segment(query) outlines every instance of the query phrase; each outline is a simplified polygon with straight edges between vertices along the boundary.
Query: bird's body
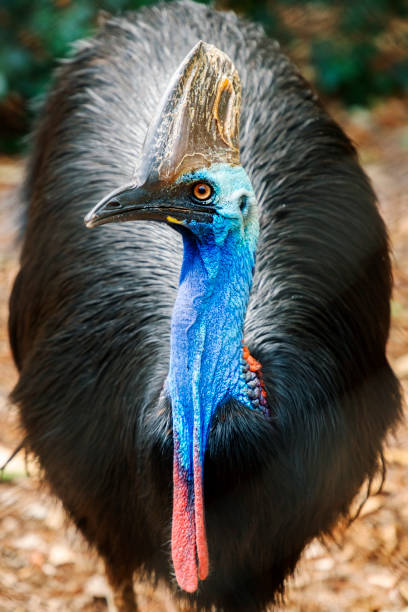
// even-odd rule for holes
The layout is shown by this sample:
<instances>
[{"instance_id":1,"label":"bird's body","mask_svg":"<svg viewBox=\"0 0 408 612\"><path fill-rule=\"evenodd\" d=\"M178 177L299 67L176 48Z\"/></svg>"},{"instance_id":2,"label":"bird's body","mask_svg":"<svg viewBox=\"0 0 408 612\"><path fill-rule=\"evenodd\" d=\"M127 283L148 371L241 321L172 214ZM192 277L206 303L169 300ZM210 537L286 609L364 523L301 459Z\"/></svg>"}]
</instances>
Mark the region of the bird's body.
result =
<instances>
[{"instance_id":1,"label":"bird's body","mask_svg":"<svg viewBox=\"0 0 408 612\"><path fill-rule=\"evenodd\" d=\"M345 515L362 482L374 474L386 432L396 422L399 412L398 386L384 355L389 326L390 268L386 235L369 183L358 164L353 147L279 49L255 26L192 2L176 2L108 21L94 39L81 45L73 59L62 67L38 125L23 195L28 204L21 268L11 298L10 338L20 377L12 398L19 405L28 447L38 456L47 479L81 531L106 560L113 584L125 584L136 571L141 578L165 579L180 597L187 597L205 609L260 611L282 591L284 579L293 569L307 541L331 528L339 515ZM142 153L143 141L174 71L200 38L222 50L233 60L242 82L241 161L253 187L247 186L245 174L230 180L255 193L260 213L245 238L199 243L175 225L143 220L87 230L82 218L104 195L131 181ZM177 520L177 468L173 477L173 427L183 434L191 428L191 439L206 440L197 451L204 463L204 507L195 507L196 526L190 558L209 559L209 574L191 595L176 589L170 555L171 539L178 581L185 559L176 559L185 534ZM250 382L259 394L245 395L245 352L241 354L243 338L263 374ZM213 166L211 178L224 185L224 168ZM188 473L193 458L179 453ZM199 360L199 379L189 372ZM197 406L191 414L183 408Z\"/></svg>"}]
</instances>

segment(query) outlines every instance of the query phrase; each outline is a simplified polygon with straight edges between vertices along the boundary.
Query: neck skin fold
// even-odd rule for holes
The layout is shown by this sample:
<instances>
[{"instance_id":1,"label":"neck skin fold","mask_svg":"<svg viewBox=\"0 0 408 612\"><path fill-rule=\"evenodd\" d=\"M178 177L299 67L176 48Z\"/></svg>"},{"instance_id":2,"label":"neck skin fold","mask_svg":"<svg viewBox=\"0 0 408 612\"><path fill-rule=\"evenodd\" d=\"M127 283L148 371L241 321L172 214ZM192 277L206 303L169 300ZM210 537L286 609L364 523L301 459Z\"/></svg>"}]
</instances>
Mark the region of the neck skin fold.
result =
<instances>
[{"instance_id":1,"label":"neck skin fold","mask_svg":"<svg viewBox=\"0 0 408 612\"><path fill-rule=\"evenodd\" d=\"M245 240L241 233L231 230L223 237L222 244L217 244L214 236L210 231L204 242L190 232L183 233L184 255L179 289L172 317L170 366L166 387L172 403L174 450L173 476L174 488L172 534L172 555L177 581L184 590L192 592L197 589L199 579L206 579L209 569L208 551L205 530L203 496L203 468L205 451L212 417L218 406L229 398L234 397L250 408L241 363L244 320L250 293L255 256L256 240Z\"/></svg>"}]
</instances>

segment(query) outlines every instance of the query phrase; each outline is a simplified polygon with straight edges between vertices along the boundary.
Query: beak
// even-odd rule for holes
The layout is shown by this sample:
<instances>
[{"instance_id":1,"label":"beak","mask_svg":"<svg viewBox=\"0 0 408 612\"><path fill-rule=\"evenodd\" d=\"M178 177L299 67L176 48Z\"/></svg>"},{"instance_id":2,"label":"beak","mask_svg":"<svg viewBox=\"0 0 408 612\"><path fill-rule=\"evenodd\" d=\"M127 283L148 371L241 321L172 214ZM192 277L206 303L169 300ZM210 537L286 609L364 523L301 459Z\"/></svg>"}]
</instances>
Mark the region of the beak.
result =
<instances>
[{"instance_id":1,"label":"beak","mask_svg":"<svg viewBox=\"0 0 408 612\"><path fill-rule=\"evenodd\" d=\"M119 189L104 197L84 218L85 224L89 229L106 223L139 220L155 220L174 224L187 225L192 221L207 223L211 223L215 210L212 206L200 205L191 201L187 208L185 199L177 198L177 189L165 188L153 185L146 186L130 185ZM180 206L176 201L180 200Z\"/></svg>"}]
</instances>

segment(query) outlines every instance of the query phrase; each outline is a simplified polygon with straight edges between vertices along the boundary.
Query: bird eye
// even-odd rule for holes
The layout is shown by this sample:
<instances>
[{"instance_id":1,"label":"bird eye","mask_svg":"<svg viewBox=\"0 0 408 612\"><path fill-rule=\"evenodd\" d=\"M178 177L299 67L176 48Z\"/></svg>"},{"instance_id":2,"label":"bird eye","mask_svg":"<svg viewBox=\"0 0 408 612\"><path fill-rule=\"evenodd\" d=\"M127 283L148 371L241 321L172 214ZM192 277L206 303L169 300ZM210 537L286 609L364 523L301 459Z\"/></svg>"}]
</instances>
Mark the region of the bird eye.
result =
<instances>
[{"instance_id":1,"label":"bird eye","mask_svg":"<svg viewBox=\"0 0 408 612\"><path fill-rule=\"evenodd\" d=\"M211 196L213 192L212 188L209 184L202 182L199 183L195 184L193 188L193 196L198 200L203 201L208 200Z\"/></svg>"}]
</instances>

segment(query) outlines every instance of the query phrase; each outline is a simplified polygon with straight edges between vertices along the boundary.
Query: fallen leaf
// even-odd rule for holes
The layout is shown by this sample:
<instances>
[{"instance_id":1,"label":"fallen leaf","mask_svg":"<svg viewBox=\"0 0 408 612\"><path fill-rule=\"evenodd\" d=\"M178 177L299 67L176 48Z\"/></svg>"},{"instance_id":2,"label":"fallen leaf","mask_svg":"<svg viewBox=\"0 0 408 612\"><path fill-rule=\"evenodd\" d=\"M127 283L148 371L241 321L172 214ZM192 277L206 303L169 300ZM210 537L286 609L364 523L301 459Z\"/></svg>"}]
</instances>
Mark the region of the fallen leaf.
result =
<instances>
[{"instance_id":1,"label":"fallen leaf","mask_svg":"<svg viewBox=\"0 0 408 612\"><path fill-rule=\"evenodd\" d=\"M37 550L42 552L47 550L46 542L36 533L29 533L12 541L13 545L18 548L26 550Z\"/></svg>"},{"instance_id":2,"label":"fallen leaf","mask_svg":"<svg viewBox=\"0 0 408 612\"><path fill-rule=\"evenodd\" d=\"M383 571L375 574L368 575L367 581L372 585L381 587L386 589L390 589L394 587L398 579L398 577L388 572Z\"/></svg>"},{"instance_id":3,"label":"fallen leaf","mask_svg":"<svg viewBox=\"0 0 408 612\"><path fill-rule=\"evenodd\" d=\"M85 583L85 592L89 595L93 597L103 597L107 598L111 596L111 591L106 579L100 575L94 575Z\"/></svg>"},{"instance_id":4,"label":"fallen leaf","mask_svg":"<svg viewBox=\"0 0 408 612\"><path fill-rule=\"evenodd\" d=\"M384 455L387 462L392 463L397 463L401 465L408 465L408 449L405 449L393 447L388 447L385 451Z\"/></svg>"},{"instance_id":5,"label":"fallen leaf","mask_svg":"<svg viewBox=\"0 0 408 612\"><path fill-rule=\"evenodd\" d=\"M366 516L375 512L384 505L384 498L380 495L375 495L377 496L369 497L363 506L359 516L362 517Z\"/></svg>"},{"instance_id":6,"label":"fallen leaf","mask_svg":"<svg viewBox=\"0 0 408 612\"><path fill-rule=\"evenodd\" d=\"M67 546L63 544L56 544L51 547L48 558L49 563L56 566L63 565L74 562L75 556L74 552Z\"/></svg>"}]
</instances>

